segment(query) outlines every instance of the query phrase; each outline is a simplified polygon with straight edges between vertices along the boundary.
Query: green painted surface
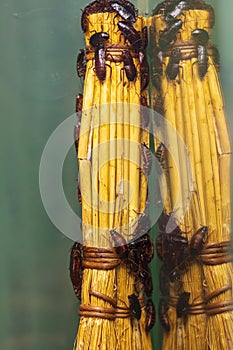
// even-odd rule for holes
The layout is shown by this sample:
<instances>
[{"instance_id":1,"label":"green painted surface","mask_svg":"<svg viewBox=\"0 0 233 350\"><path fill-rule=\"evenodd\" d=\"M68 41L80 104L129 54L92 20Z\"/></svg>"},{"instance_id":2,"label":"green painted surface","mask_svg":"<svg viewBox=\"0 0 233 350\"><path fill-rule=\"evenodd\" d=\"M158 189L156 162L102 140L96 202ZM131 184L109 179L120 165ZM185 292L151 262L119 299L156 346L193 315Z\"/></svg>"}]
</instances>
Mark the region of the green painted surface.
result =
<instances>
[{"instance_id":1,"label":"green painted surface","mask_svg":"<svg viewBox=\"0 0 233 350\"><path fill-rule=\"evenodd\" d=\"M1 203L0 288L0 348L6 350L63 350L71 349L76 333L78 319L77 314L77 302L71 287L68 274L69 249L72 242L56 229L50 221L44 209L40 198L38 173L41 154L49 136L62 121L74 112L75 102L75 94L82 90L81 81L76 77L75 63L78 50L84 45L83 36L80 29L80 10L88 2L69 0L65 1L53 0L0 0L0 49L1 147ZM225 0L221 2L211 1L216 11L216 20L214 39L221 53L221 75L230 130L233 130L232 118L233 102L232 96L233 86L233 48L232 43L233 27L232 14L233 6L231 0ZM73 208L78 211L76 196L76 183L77 171L74 148L69 153L65 162L63 178L65 191ZM160 350L161 329L157 326L154 332L154 349ZM157 289L156 270L155 261L153 266L155 289ZM150 2L149 7L154 8L158 3Z\"/></svg>"}]
</instances>

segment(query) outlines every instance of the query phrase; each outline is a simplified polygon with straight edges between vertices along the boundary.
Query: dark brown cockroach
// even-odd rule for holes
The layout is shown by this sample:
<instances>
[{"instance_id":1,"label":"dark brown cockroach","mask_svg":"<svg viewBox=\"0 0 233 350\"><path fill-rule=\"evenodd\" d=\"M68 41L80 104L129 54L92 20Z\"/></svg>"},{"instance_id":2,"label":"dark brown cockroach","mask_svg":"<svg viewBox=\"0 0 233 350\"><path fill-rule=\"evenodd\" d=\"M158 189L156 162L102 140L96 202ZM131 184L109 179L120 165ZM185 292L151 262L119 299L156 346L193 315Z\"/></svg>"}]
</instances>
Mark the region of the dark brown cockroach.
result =
<instances>
[{"instance_id":1,"label":"dark brown cockroach","mask_svg":"<svg viewBox=\"0 0 233 350\"><path fill-rule=\"evenodd\" d=\"M198 72L201 79L206 75L208 68L208 57L207 48L206 46L209 39L209 35L207 31L203 29L194 29L196 30L192 31L192 35L194 38L197 44L198 68Z\"/></svg>"},{"instance_id":2,"label":"dark brown cockroach","mask_svg":"<svg viewBox=\"0 0 233 350\"><path fill-rule=\"evenodd\" d=\"M109 4L116 13L125 20L131 22L135 22L137 18L138 13L136 9L133 4L129 3L128 1L110 0L109 3Z\"/></svg>"},{"instance_id":3,"label":"dark brown cockroach","mask_svg":"<svg viewBox=\"0 0 233 350\"><path fill-rule=\"evenodd\" d=\"M149 65L146 56L145 51L140 50L139 53L140 71L141 91L142 91L148 86L149 82Z\"/></svg>"},{"instance_id":4,"label":"dark brown cockroach","mask_svg":"<svg viewBox=\"0 0 233 350\"><path fill-rule=\"evenodd\" d=\"M180 294L177 302L176 309L177 318L181 318L183 316L185 318L186 318L189 306L190 293L188 292L184 292Z\"/></svg>"},{"instance_id":5,"label":"dark brown cockroach","mask_svg":"<svg viewBox=\"0 0 233 350\"><path fill-rule=\"evenodd\" d=\"M95 50L95 71L97 76L102 83L106 78L106 65L105 54L105 50L103 46L103 45L100 44Z\"/></svg>"},{"instance_id":6,"label":"dark brown cockroach","mask_svg":"<svg viewBox=\"0 0 233 350\"><path fill-rule=\"evenodd\" d=\"M170 287L169 282L168 272L166 268L165 264L163 264L160 269L159 274L159 285L160 291L162 295L167 297L169 294Z\"/></svg>"},{"instance_id":7,"label":"dark brown cockroach","mask_svg":"<svg viewBox=\"0 0 233 350\"><path fill-rule=\"evenodd\" d=\"M77 57L77 61L76 65L77 73L79 77L85 77L86 69L85 52L83 49L81 49Z\"/></svg>"},{"instance_id":8,"label":"dark brown cockroach","mask_svg":"<svg viewBox=\"0 0 233 350\"><path fill-rule=\"evenodd\" d=\"M205 76L207 72L208 68L208 57L207 50L206 46L202 45L198 45L197 47L198 59L198 72L201 79L203 79Z\"/></svg>"},{"instance_id":9,"label":"dark brown cockroach","mask_svg":"<svg viewBox=\"0 0 233 350\"><path fill-rule=\"evenodd\" d=\"M103 45L105 41L106 42L109 38L109 34L105 32L98 32L94 34L90 37L90 44L94 47L98 47L99 45Z\"/></svg>"},{"instance_id":10,"label":"dark brown cockroach","mask_svg":"<svg viewBox=\"0 0 233 350\"><path fill-rule=\"evenodd\" d=\"M160 143L160 144L156 150L155 155L155 156L159 163L163 170L164 168L165 170L165 162L166 148L164 144L162 143Z\"/></svg>"},{"instance_id":11,"label":"dark brown cockroach","mask_svg":"<svg viewBox=\"0 0 233 350\"><path fill-rule=\"evenodd\" d=\"M80 129L82 113L83 96L82 94L78 94L76 97L76 109L77 123L74 128L74 141L76 150L76 154L78 150L78 145L80 133Z\"/></svg>"},{"instance_id":12,"label":"dark brown cockroach","mask_svg":"<svg viewBox=\"0 0 233 350\"><path fill-rule=\"evenodd\" d=\"M158 310L158 315L161 326L168 332L170 331L170 324L168 314L168 310L169 308L165 299L160 299Z\"/></svg>"},{"instance_id":13,"label":"dark brown cockroach","mask_svg":"<svg viewBox=\"0 0 233 350\"><path fill-rule=\"evenodd\" d=\"M132 57L130 52L126 50L123 50L122 53L122 58L124 65L124 69L127 77L130 82L134 81L136 79L137 73L135 65Z\"/></svg>"},{"instance_id":14,"label":"dark brown cockroach","mask_svg":"<svg viewBox=\"0 0 233 350\"><path fill-rule=\"evenodd\" d=\"M179 65L181 57L181 52L180 48L176 48L172 50L166 70L166 74L167 76L170 80L174 80L177 76L179 71Z\"/></svg>"},{"instance_id":15,"label":"dark brown cockroach","mask_svg":"<svg viewBox=\"0 0 233 350\"><path fill-rule=\"evenodd\" d=\"M70 273L70 277L74 290L75 293L79 300L81 300L81 290L83 273L82 264L82 254L83 256L82 248L82 244L78 242L75 242L71 248L70 263L69 269Z\"/></svg>"},{"instance_id":16,"label":"dark brown cockroach","mask_svg":"<svg viewBox=\"0 0 233 350\"><path fill-rule=\"evenodd\" d=\"M211 48L212 54L212 59L215 67L218 73L220 70L220 55L218 50L216 46L213 45Z\"/></svg>"},{"instance_id":17,"label":"dark brown cockroach","mask_svg":"<svg viewBox=\"0 0 233 350\"><path fill-rule=\"evenodd\" d=\"M138 298L135 294L133 294L128 296L129 304L129 310L131 319L137 318L135 319L140 320L141 316L141 309L140 304Z\"/></svg>"},{"instance_id":18,"label":"dark brown cockroach","mask_svg":"<svg viewBox=\"0 0 233 350\"><path fill-rule=\"evenodd\" d=\"M147 144L143 143L141 145L141 153L143 168L143 170L146 176L149 176L152 168L152 155L150 149L145 145Z\"/></svg>"},{"instance_id":19,"label":"dark brown cockroach","mask_svg":"<svg viewBox=\"0 0 233 350\"><path fill-rule=\"evenodd\" d=\"M122 258L126 258L128 255L128 246L126 241L124 237L115 230L110 230L110 234L112 239L114 243L115 248L118 255Z\"/></svg>"},{"instance_id":20,"label":"dark brown cockroach","mask_svg":"<svg viewBox=\"0 0 233 350\"><path fill-rule=\"evenodd\" d=\"M166 22L170 22L177 18L180 14L181 15L183 10L188 7L188 2L186 1L179 1L177 4L175 1L175 6L173 5L171 9L171 6L166 9L164 18Z\"/></svg>"},{"instance_id":21,"label":"dark brown cockroach","mask_svg":"<svg viewBox=\"0 0 233 350\"><path fill-rule=\"evenodd\" d=\"M208 232L208 228L207 226L203 226L195 232L192 236L190 240L190 251L191 255L197 255L204 247L205 242L207 238Z\"/></svg>"},{"instance_id":22,"label":"dark brown cockroach","mask_svg":"<svg viewBox=\"0 0 233 350\"><path fill-rule=\"evenodd\" d=\"M180 20L176 19L178 20L174 20L165 30L160 33L159 42L159 46L162 50L166 50L170 45L171 44L173 44L176 39L176 36L178 32L182 27L182 20L178 19Z\"/></svg>"},{"instance_id":23,"label":"dark brown cockroach","mask_svg":"<svg viewBox=\"0 0 233 350\"><path fill-rule=\"evenodd\" d=\"M139 33L133 26L130 22L124 21L119 21L117 24L119 29L124 36L135 50L139 50L142 49L143 43L142 45L142 40Z\"/></svg>"},{"instance_id":24,"label":"dark brown cockroach","mask_svg":"<svg viewBox=\"0 0 233 350\"><path fill-rule=\"evenodd\" d=\"M206 30L197 28L198 29L196 29L192 31L192 35L198 45L204 45L204 47L207 43L209 39L209 35L207 31Z\"/></svg>"},{"instance_id":25,"label":"dark brown cockroach","mask_svg":"<svg viewBox=\"0 0 233 350\"><path fill-rule=\"evenodd\" d=\"M146 332L149 332L153 327L155 323L156 319L156 314L154 305L152 300L150 299L147 300L146 309L146 322L145 320L146 328Z\"/></svg>"}]
</instances>

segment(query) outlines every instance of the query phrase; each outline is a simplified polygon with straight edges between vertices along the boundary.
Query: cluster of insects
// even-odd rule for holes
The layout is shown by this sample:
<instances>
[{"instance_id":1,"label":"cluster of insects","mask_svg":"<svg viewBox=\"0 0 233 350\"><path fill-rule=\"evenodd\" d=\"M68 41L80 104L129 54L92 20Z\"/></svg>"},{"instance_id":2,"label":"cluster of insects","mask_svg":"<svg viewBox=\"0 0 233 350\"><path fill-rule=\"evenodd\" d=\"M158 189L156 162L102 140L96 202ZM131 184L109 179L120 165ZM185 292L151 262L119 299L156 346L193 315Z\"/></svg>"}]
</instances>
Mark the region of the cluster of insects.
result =
<instances>
[{"instance_id":1,"label":"cluster of insects","mask_svg":"<svg viewBox=\"0 0 233 350\"><path fill-rule=\"evenodd\" d=\"M160 232L158 235L156 242L156 248L158 257L164 262L164 265L168 275L171 282L173 282L180 279L180 275L186 270L190 261L198 256L198 255L204 247L207 238L208 232L208 226L203 226L194 233L189 241L184 235L187 232L182 232L179 226L174 223L174 229L170 233L166 233L166 227L168 222L171 217L167 214L162 214L158 222Z\"/></svg>"},{"instance_id":2,"label":"cluster of insects","mask_svg":"<svg viewBox=\"0 0 233 350\"><path fill-rule=\"evenodd\" d=\"M161 80L163 72L163 59L164 55L167 56L166 51L169 51L169 60L165 71L166 75L169 80L175 80L179 73L180 65L180 60L189 59L193 57L197 59L195 63L197 63L199 77L203 79L207 73L209 62L208 64L209 35L206 29L197 28L191 32L191 37L188 43L182 41L182 45L176 42L181 29L182 29L183 21L179 18L182 14L185 18L185 10L196 9L205 9L209 11L210 27L213 25L214 19L214 13L212 8L199 1L192 2L188 1L179 0L177 1L165 1L155 9L154 14L162 14L166 25L165 29L159 33L158 43L153 53L152 72L152 81L156 89L160 92L161 86ZM217 48L213 46L210 49L212 58L217 70L219 70L219 56ZM190 54L182 54L182 49L185 48L191 45Z\"/></svg>"},{"instance_id":3,"label":"cluster of insects","mask_svg":"<svg viewBox=\"0 0 233 350\"><path fill-rule=\"evenodd\" d=\"M154 251L153 243L148 233L135 240L132 240L127 243L124 237L114 230L110 230L110 235L114 243L115 249L121 260L121 261L127 265L132 273L138 278L138 282L142 282L147 299L146 306L146 316L145 327L147 332L155 325L155 307L150 297L151 297L153 287L151 273L147 264L153 259ZM83 276L83 272L84 270L82 265L83 257L83 247L81 243L75 242L71 249L69 270L70 272L70 277L75 294L80 301L81 299L81 292ZM133 294L128 296L129 308L129 314L130 318L139 320L141 317L141 306L137 295Z\"/></svg>"},{"instance_id":4,"label":"cluster of insects","mask_svg":"<svg viewBox=\"0 0 233 350\"><path fill-rule=\"evenodd\" d=\"M115 230L111 230L110 235L112 239L117 253L121 259L135 276L136 284L139 282L142 284L146 297L148 298L146 306L147 319L146 320L146 330L148 331L154 326L155 320L155 309L151 297L153 288L152 281L152 277L151 272L148 266L152 259L154 255L154 248L153 243L148 233L138 237L139 238L134 238L127 242L123 236Z\"/></svg>"},{"instance_id":5,"label":"cluster of insects","mask_svg":"<svg viewBox=\"0 0 233 350\"><path fill-rule=\"evenodd\" d=\"M125 39L126 43L126 47L122 50L121 59L124 65L124 69L127 79L131 82L135 81L138 73L134 62L132 53L136 55L139 59L140 67L141 90L143 90L148 86L149 80L149 65L147 60L145 51L148 43L147 26L143 27L141 32L139 32L135 29L133 24L136 22L138 14L137 10L131 2L123 0L107 0L103 1L97 0L86 6L82 14L81 25L84 32L87 31L89 21L88 16L92 14L104 12L114 13L122 19L117 24L120 33ZM106 45L111 48L109 41L110 38L108 32L97 32L91 36L89 42L90 46L94 49L94 70L99 80L102 82L106 79L106 66L108 66L106 62ZM85 77L86 67L85 51L81 49L77 59L77 72L79 77Z\"/></svg>"},{"instance_id":6,"label":"cluster of insects","mask_svg":"<svg viewBox=\"0 0 233 350\"><path fill-rule=\"evenodd\" d=\"M189 265L194 259L198 259L198 255L204 247L207 239L208 231L208 226L203 226L196 231L191 237L189 241L185 236L186 232L182 232L180 228L175 222L171 215L163 213L158 221L159 233L156 242L156 248L158 257L164 262L160 270L159 281L160 291L162 295L162 299L160 300L158 314L160 322L163 327L166 331L170 331L170 326L168 312L169 307L167 301L169 294L169 282L181 282L181 274L188 269ZM178 296L176 308L177 317L182 317L186 318L189 305L189 301L190 293L182 291ZM166 233L166 227L170 219L171 221L173 229L170 233Z\"/></svg>"}]
</instances>

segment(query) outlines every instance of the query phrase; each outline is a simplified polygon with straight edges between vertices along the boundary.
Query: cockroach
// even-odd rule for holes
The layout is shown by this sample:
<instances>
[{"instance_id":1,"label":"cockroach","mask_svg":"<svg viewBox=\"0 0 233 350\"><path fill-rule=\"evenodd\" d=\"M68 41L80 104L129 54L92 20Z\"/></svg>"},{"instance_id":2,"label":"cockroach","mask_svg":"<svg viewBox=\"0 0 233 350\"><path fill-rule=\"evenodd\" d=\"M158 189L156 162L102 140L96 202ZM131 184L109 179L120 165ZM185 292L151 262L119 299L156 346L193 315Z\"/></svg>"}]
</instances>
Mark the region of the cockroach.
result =
<instances>
[{"instance_id":1,"label":"cockroach","mask_svg":"<svg viewBox=\"0 0 233 350\"><path fill-rule=\"evenodd\" d=\"M82 244L78 242L75 242L71 248L70 261L69 272L70 270L70 277L74 290L75 293L79 300L81 300L81 290L83 273L82 264L82 254L83 256L82 248Z\"/></svg>"},{"instance_id":2,"label":"cockroach","mask_svg":"<svg viewBox=\"0 0 233 350\"><path fill-rule=\"evenodd\" d=\"M97 47L104 44L104 42L108 40L109 38L109 34L105 32L98 32L94 34L90 37L90 43L93 47Z\"/></svg>"},{"instance_id":3,"label":"cockroach","mask_svg":"<svg viewBox=\"0 0 233 350\"><path fill-rule=\"evenodd\" d=\"M206 45L209 39L209 35L207 31L203 29L194 29L196 30L192 31L192 35L194 38L197 44L198 67L198 72L201 79L206 75L208 68L208 55Z\"/></svg>"},{"instance_id":4,"label":"cockroach","mask_svg":"<svg viewBox=\"0 0 233 350\"><path fill-rule=\"evenodd\" d=\"M85 52L83 49L81 49L77 57L77 61L76 65L77 73L79 77L85 77L86 69Z\"/></svg>"},{"instance_id":5,"label":"cockroach","mask_svg":"<svg viewBox=\"0 0 233 350\"><path fill-rule=\"evenodd\" d=\"M170 45L172 43L176 40L176 36L178 32L182 27L182 20L178 19L180 20L176 19L178 20L174 20L165 30L161 32L159 40L159 46L162 50L166 50Z\"/></svg>"},{"instance_id":6,"label":"cockroach","mask_svg":"<svg viewBox=\"0 0 233 350\"><path fill-rule=\"evenodd\" d=\"M127 40L128 40L131 45L135 50L139 50L142 48L143 44L142 45L142 40L139 33L133 26L130 22L124 21L119 21L117 24L119 29Z\"/></svg>"},{"instance_id":7,"label":"cockroach","mask_svg":"<svg viewBox=\"0 0 233 350\"><path fill-rule=\"evenodd\" d=\"M128 255L128 246L126 241L124 237L115 230L110 230L110 234L112 239L114 243L115 248L118 255L122 258L126 258Z\"/></svg>"},{"instance_id":8,"label":"cockroach","mask_svg":"<svg viewBox=\"0 0 233 350\"><path fill-rule=\"evenodd\" d=\"M140 304L138 298L135 294L133 294L128 296L129 304L129 310L131 319L137 318L135 319L140 320L141 316L141 309Z\"/></svg>"},{"instance_id":9,"label":"cockroach","mask_svg":"<svg viewBox=\"0 0 233 350\"><path fill-rule=\"evenodd\" d=\"M149 332L153 327L155 323L156 319L156 314L154 305L152 300L150 299L147 300L146 309L146 322L145 320L146 328L146 332Z\"/></svg>"},{"instance_id":10,"label":"cockroach","mask_svg":"<svg viewBox=\"0 0 233 350\"><path fill-rule=\"evenodd\" d=\"M171 6L174 8L167 8L166 12L165 13L165 20L166 22L170 22L177 18L182 12L182 11L188 7L188 2L186 1L179 1L175 6Z\"/></svg>"},{"instance_id":11,"label":"cockroach","mask_svg":"<svg viewBox=\"0 0 233 350\"><path fill-rule=\"evenodd\" d=\"M169 282L168 272L166 268L165 264L163 264L160 269L159 274L159 285L160 291L163 296L168 296L169 294L170 287Z\"/></svg>"},{"instance_id":12,"label":"cockroach","mask_svg":"<svg viewBox=\"0 0 233 350\"><path fill-rule=\"evenodd\" d=\"M197 28L198 29L196 29L192 31L192 35L199 46L200 45L206 45L209 39L209 35L207 31L206 30Z\"/></svg>"},{"instance_id":13,"label":"cockroach","mask_svg":"<svg viewBox=\"0 0 233 350\"><path fill-rule=\"evenodd\" d=\"M97 76L102 83L106 78L106 65L105 54L105 50L102 44L100 44L95 50L95 71Z\"/></svg>"},{"instance_id":14,"label":"cockroach","mask_svg":"<svg viewBox=\"0 0 233 350\"><path fill-rule=\"evenodd\" d=\"M159 163L162 168L165 169L165 162L166 148L164 144L162 143L160 143L160 144L156 150L155 155L155 156Z\"/></svg>"},{"instance_id":15,"label":"cockroach","mask_svg":"<svg viewBox=\"0 0 233 350\"><path fill-rule=\"evenodd\" d=\"M190 293L188 292L184 292L180 294L177 302L176 309L177 318L181 318L183 315L186 318L189 306Z\"/></svg>"},{"instance_id":16,"label":"cockroach","mask_svg":"<svg viewBox=\"0 0 233 350\"><path fill-rule=\"evenodd\" d=\"M170 80L174 80L177 76L179 71L179 65L181 57L181 52L180 48L176 48L172 50L166 70L166 74L167 76Z\"/></svg>"},{"instance_id":17,"label":"cockroach","mask_svg":"<svg viewBox=\"0 0 233 350\"><path fill-rule=\"evenodd\" d=\"M220 55L218 50L216 46L213 45L211 48L212 52L212 57L214 65L218 73L220 70Z\"/></svg>"},{"instance_id":18,"label":"cockroach","mask_svg":"<svg viewBox=\"0 0 233 350\"><path fill-rule=\"evenodd\" d=\"M122 53L122 58L124 65L124 69L127 77L130 82L134 81L136 79L137 73L135 65L132 57L130 52L126 50L123 50Z\"/></svg>"},{"instance_id":19,"label":"cockroach","mask_svg":"<svg viewBox=\"0 0 233 350\"><path fill-rule=\"evenodd\" d=\"M208 57L207 50L206 46L202 45L198 45L197 47L198 61L197 60L198 66L198 72L201 79L203 79L205 76L207 72L208 68Z\"/></svg>"},{"instance_id":20,"label":"cockroach","mask_svg":"<svg viewBox=\"0 0 233 350\"><path fill-rule=\"evenodd\" d=\"M142 91L148 86L149 82L149 65L146 56L145 51L143 50L141 51L140 49L139 54L140 69L141 83L141 91Z\"/></svg>"},{"instance_id":21,"label":"cockroach","mask_svg":"<svg viewBox=\"0 0 233 350\"><path fill-rule=\"evenodd\" d=\"M144 26L142 29L142 35L141 33L142 39L142 49L145 50L147 48L148 44L148 31L147 26Z\"/></svg>"},{"instance_id":22,"label":"cockroach","mask_svg":"<svg viewBox=\"0 0 233 350\"><path fill-rule=\"evenodd\" d=\"M143 170L146 176L149 176L152 168L152 155L150 149L145 145L147 144L143 143L141 145L141 153L143 168Z\"/></svg>"},{"instance_id":23,"label":"cockroach","mask_svg":"<svg viewBox=\"0 0 233 350\"><path fill-rule=\"evenodd\" d=\"M160 299L158 310L158 315L161 326L168 332L170 331L170 324L168 314L168 310L169 308L165 299Z\"/></svg>"},{"instance_id":24,"label":"cockroach","mask_svg":"<svg viewBox=\"0 0 233 350\"><path fill-rule=\"evenodd\" d=\"M109 3L109 4L116 13L125 20L131 22L136 22L136 21L138 14L138 13L135 7L130 3L117 0L110 0Z\"/></svg>"},{"instance_id":25,"label":"cockroach","mask_svg":"<svg viewBox=\"0 0 233 350\"><path fill-rule=\"evenodd\" d=\"M205 242L208 234L208 228L207 226L203 226L195 232L192 236L190 240L190 251L191 255L197 255L204 247Z\"/></svg>"}]
</instances>

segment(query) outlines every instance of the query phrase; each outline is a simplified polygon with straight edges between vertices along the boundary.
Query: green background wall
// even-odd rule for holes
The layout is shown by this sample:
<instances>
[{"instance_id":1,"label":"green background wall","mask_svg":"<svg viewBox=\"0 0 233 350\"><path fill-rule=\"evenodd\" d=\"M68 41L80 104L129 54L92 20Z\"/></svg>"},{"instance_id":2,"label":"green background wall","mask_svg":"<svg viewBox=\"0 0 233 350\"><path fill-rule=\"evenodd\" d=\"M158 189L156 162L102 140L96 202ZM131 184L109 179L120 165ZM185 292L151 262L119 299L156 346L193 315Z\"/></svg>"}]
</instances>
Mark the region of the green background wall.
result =
<instances>
[{"instance_id":1,"label":"green background wall","mask_svg":"<svg viewBox=\"0 0 233 350\"><path fill-rule=\"evenodd\" d=\"M40 198L38 173L41 154L49 136L60 123L75 111L75 94L82 90L81 82L76 75L75 65L77 53L84 43L80 25L81 10L88 1L66 0L0 0L0 69L1 133L0 141L1 167L1 204L0 284L0 349L9 350L65 350L72 349L78 322L77 310L78 305L71 286L68 275L69 250L72 242L56 229L50 221L44 209ZM222 1L209 1L216 11L216 21L213 39L221 52L221 76L225 100L229 129L233 131L233 47L232 43L233 31L233 3L229 0ZM78 209L76 194L77 169L74 149L70 150L65 163L63 175L65 191L73 208ZM159 1L149 3L150 10L157 5ZM154 349L160 349L158 342ZM158 327L156 335L161 333Z\"/></svg>"}]
</instances>

